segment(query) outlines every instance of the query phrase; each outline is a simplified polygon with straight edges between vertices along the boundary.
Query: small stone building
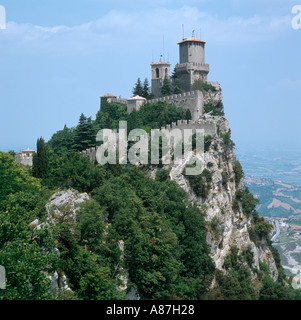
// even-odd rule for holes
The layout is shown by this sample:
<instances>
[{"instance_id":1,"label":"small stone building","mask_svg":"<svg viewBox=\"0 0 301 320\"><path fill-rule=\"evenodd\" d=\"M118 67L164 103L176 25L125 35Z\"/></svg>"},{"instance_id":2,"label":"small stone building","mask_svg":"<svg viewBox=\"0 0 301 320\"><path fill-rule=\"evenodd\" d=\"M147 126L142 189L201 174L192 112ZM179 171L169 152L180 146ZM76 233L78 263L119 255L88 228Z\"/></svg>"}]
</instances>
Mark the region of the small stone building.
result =
<instances>
[{"instance_id":1,"label":"small stone building","mask_svg":"<svg viewBox=\"0 0 301 320\"><path fill-rule=\"evenodd\" d=\"M33 155L37 152L34 150L32 150L28 148L29 149L23 150L19 152L15 155L15 161L21 163L22 165L26 165L31 166L33 165Z\"/></svg>"},{"instance_id":2,"label":"small stone building","mask_svg":"<svg viewBox=\"0 0 301 320\"><path fill-rule=\"evenodd\" d=\"M137 95L137 96L132 97L128 99L127 100L127 112L130 113L135 109L138 111L141 107L146 101L147 100L143 97Z\"/></svg>"}]
</instances>

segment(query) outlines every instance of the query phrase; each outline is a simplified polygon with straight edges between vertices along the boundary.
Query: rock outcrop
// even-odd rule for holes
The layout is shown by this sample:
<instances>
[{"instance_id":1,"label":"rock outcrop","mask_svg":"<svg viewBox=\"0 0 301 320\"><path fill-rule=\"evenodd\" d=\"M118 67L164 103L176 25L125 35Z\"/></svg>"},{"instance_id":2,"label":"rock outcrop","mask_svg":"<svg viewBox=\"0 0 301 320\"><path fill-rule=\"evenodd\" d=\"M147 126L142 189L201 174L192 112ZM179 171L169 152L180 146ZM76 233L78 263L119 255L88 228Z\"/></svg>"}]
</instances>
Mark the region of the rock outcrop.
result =
<instances>
[{"instance_id":1,"label":"rock outcrop","mask_svg":"<svg viewBox=\"0 0 301 320\"><path fill-rule=\"evenodd\" d=\"M238 190L243 190L243 176L238 185L235 181L235 174L234 169L236 158L233 148L234 143L229 139L225 142L225 135L229 133L229 127L227 119L223 116L213 116L209 113L202 116L202 120L207 120L215 123L217 128L217 134L213 137L210 147L204 154L204 159L205 168L208 168L212 174L212 180L208 189L208 194L204 197L200 197L196 196L189 184L188 179L182 173L184 167L188 159L183 159L182 163L171 167L170 178L178 183L190 196L191 200L196 202L200 207L205 208L208 225L213 221L216 225L216 232L209 231L207 234L207 241L210 247L210 254L214 262L217 269L225 271L224 264L226 256L230 254L231 247L235 246L241 252L249 247L253 253L253 263L252 268L259 269L259 263L260 261L268 265L272 277L275 281L278 276L277 268L271 250L264 239L255 244L250 238L248 230L252 223L251 217L247 218L243 213L241 205L237 209L233 210L233 203ZM205 104L210 102L216 106L222 99L221 89L219 88L215 92L209 91L204 97ZM256 273L252 273L252 277L256 279Z\"/></svg>"},{"instance_id":2,"label":"rock outcrop","mask_svg":"<svg viewBox=\"0 0 301 320\"><path fill-rule=\"evenodd\" d=\"M46 225L53 223L70 222L74 222L76 218L76 212L79 208L79 205L85 201L90 199L87 193L81 193L75 190L69 189L64 191L60 191L53 194L46 205L47 217L46 222L42 223L37 219L32 222L31 225L34 230L38 230L42 228ZM67 279L64 273L59 273L56 271L47 277L50 279L50 285L49 292L55 295L64 290L71 291L71 288L69 287ZM54 248L58 255L60 255L59 249Z\"/></svg>"},{"instance_id":3,"label":"rock outcrop","mask_svg":"<svg viewBox=\"0 0 301 320\"><path fill-rule=\"evenodd\" d=\"M46 209L48 213L48 217L49 221L53 222L57 222L59 220L75 219L76 215L76 211L79 209L79 205L85 201L91 199L87 193L81 193L75 190L69 189L70 190L56 192L49 200L46 206Z\"/></svg>"}]
</instances>

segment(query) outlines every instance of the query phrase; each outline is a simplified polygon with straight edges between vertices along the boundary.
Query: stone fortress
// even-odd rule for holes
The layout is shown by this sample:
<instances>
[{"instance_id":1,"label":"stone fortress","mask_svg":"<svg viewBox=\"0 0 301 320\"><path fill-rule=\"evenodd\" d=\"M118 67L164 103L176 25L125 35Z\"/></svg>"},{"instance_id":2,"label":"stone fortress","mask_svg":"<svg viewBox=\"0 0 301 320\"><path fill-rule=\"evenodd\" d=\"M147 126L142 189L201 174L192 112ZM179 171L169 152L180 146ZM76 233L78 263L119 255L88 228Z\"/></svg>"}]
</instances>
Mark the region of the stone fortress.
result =
<instances>
[{"instance_id":1,"label":"stone fortress","mask_svg":"<svg viewBox=\"0 0 301 320\"><path fill-rule=\"evenodd\" d=\"M218 90L220 90L220 85L216 82L207 81L207 76L209 72L209 65L205 63L205 46L206 42L197 38L192 34L192 38L184 38L179 44L179 62L175 67L175 77L172 81L174 85L176 84L185 93L171 95L166 97L160 97L162 85L165 78L166 77L170 79L170 63L160 61L151 63L151 76L152 74L151 85L152 93L155 97L155 99L147 100L145 98L138 96L132 97L128 99L122 99L108 93L100 98L106 99L109 103L121 103L126 105L128 113L131 113L134 109L139 110L144 103L156 103L160 101L165 101L169 103L185 109L189 109L193 121L198 121L203 114L203 109L204 101L202 92L198 90L192 91L192 87L194 82L199 79L212 85Z\"/></svg>"},{"instance_id":2,"label":"stone fortress","mask_svg":"<svg viewBox=\"0 0 301 320\"><path fill-rule=\"evenodd\" d=\"M170 73L170 63L161 61L151 64L151 73L152 77L151 82L151 87L152 93L156 98L149 100L139 96L135 96L128 99L117 98L117 97L108 93L100 98L106 99L109 103L121 103L127 105L127 110L129 114L135 109L138 111L143 104L148 103L152 104L161 101L165 101L169 103L185 109L189 109L194 122L198 121L204 113L203 109L204 99L202 91L198 90L191 91L194 82L199 79L212 85L218 90L220 90L220 85L216 82L207 81L207 76L209 72L209 65L205 63L205 46L206 42L197 38L192 34L192 38L184 38L179 44L179 62L175 67L175 76L176 80L172 79L173 84L178 86L184 92L180 94L175 94L170 96L160 97L162 87L165 77L171 78Z\"/></svg>"},{"instance_id":3,"label":"stone fortress","mask_svg":"<svg viewBox=\"0 0 301 320\"><path fill-rule=\"evenodd\" d=\"M180 53L180 61L175 67L176 79L184 93L164 97L160 97L161 89L165 77L170 77L170 64L162 61L151 64L152 76L152 92L156 97L150 101L138 96L127 99L119 99L107 93L103 98L110 102L117 102L125 104L129 113L135 109L139 110L143 104L147 103L146 107L152 108L152 104L162 101L190 110L192 120L182 120L169 124L164 127L151 129L160 129L162 135L166 134L166 129L171 134L173 129L180 129L183 137L185 134L184 129L191 129L193 134L198 129L203 129L205 137L211 135L209 150L202 154L205 167L211 174L211 182L208 183L206 176L199 176L203 183L207 182L208 191L204 194L197 195L183 172L194 155L192 150L179 161L173 161L165 167L169 169L169 179L174 181L188 194L190 199L198 205L205 206L205 218L208 227L206 237L211 257L217 269L227 274L228 270L224 264L232 253L232 248L236 246L239 255L250 249L252 253L252 266L248 266L252 281L256 280L259 274L256 270L260 270L260 263L264 263L268 268L272 278L275 282L278 277L278 270L274 257L265 239L253 240L249 231L255 228L252 213L247 218L241 203L235 209L233 205L238 195L237 191L242 190L244 185L243 176L238 183L235 169L236 159L231 138L231 133L227 119L223 114L215 115L213 108L209 108L209 104L213 107L217 107L222 101L222 92L220 86L217 82L209 82L207 78L209 71L209 66L205 62L205 42L193 37L178 42ZM94 162L97 160L98 147L93 147L82 152ZM192 84L199 79L210 85L206 89L193 91ZM152 168L148 171L153 179L158 168Z\"/></svg>"},{"instance_id":4,"label":"stone fortress","mask_svg":"<svg viewBox=\"0 0 301 320\"><path fill-rule=\"evenodd\" d=\"M171 130L177 128L183 131L185 129L192 129L194 134L196 129L204 129L204 134L214 137L217 133L217 127L220 121L204 113L204 104L212 100L212 97L204 97L204 93L200 90L192 90L193 83L197 80L210 84L215 88L216 92L213 99L216 103L222 100L220 86L218 82L207 81L207 76L209 72L209 65L205 63L205 42L197 38L192 34L192 38L184 38L178 43L179 47L179 62L175 67L175 73L177 81L177 85L184 93L161 97L161 89L165 77L171 78L170 73L170 63L161 61L151 64L151 72L152 76L151 83L152 94L156 97L148 100L140 96L135 96L128 99L123 98L119 98L109 93L101 96L101 100L104 99L110 103L120 103L127 106L127 112L130 113L134 110L139 110L143 104L153 104L161 101L181 107L185 109L189 109L191 114L191 120L179 120L163 127L157 129L172 131ZM97 147L92 147L83 151L94 162L96 158Z\"/></svg>"}]
</instances>

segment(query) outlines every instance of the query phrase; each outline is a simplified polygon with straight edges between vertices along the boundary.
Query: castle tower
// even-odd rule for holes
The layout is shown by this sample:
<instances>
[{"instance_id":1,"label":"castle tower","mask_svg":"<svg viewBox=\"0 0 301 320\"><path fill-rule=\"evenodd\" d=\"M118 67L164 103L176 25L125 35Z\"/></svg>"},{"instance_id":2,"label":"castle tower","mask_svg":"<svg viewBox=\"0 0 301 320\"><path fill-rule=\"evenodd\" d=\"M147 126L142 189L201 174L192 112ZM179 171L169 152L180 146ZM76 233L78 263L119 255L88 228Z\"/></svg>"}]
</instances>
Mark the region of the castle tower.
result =
<instances>
[{"instance_id":1,"label":"castle tower","mask_svg":"<svg viewBox=\"0 0 301 320\"><path fill-rule=\"evenodd\" d=\"M195 80L201 79L206 82L209 71L209 65L205 63L205 44L206 42L196 38L197 37L192 36L191 38L185 38L180 42L178 43L179 47L179 52L180 62L175 66L175 70L178 84L184 91L191 91L191 88Z\"/></svg>"},{"instance_id":2,"label":"castle tower","mask_svg":"<svg viewBox=\"0 0 301 320\"><path fill-rule=\"evenodd\" d=\"M156 97L160 96L161 90L163 83L165 77L170 77L170 63L168 62L162 62L160 58L160 61L156 63L152 63L151 65L152 75L152 80L151 84L152 90L152 94L156 96Z\"/></svg>"}]
</instances>

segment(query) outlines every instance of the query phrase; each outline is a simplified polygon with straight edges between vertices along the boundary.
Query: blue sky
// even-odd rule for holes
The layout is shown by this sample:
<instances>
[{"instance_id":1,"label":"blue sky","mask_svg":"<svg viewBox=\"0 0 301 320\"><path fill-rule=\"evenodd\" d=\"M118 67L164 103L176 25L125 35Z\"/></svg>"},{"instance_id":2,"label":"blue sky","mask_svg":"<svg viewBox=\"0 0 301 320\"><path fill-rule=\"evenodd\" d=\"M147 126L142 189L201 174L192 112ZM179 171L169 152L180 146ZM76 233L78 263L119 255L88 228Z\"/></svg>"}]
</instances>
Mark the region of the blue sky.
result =
<instances>
[{"instance_id":1,"label":"blue sky","mask_svg":"<svg viewBox=\"0 0 301 320\"><path fill-rule=\"evenodd\" d=\"M151 0L63 0L0 0L0 4L6 8L7 29L0 31L0 150L7 151L11 149L18 151L27 147L34 148L37 138L41 136L49 140L52 134L63 128L64 124L70 127L77 124L81 112L94 118L99 108L99 97L108 92L127 98L131 96L131 90L138 77L150 79L150 62L158 60L161 54L168 58L173 67L178 61L178 42L182 37L182 23L185 27L185 36L190 36L193 29L199 37L206 41L206 62L210 64L209 80L217 81L222 85L225 110L238 151L258 150L263 148L300 149L301 122L301 30L294 30L291 25L293 5L301 4L301 0Z\"/></svg>"}]
</instances>

